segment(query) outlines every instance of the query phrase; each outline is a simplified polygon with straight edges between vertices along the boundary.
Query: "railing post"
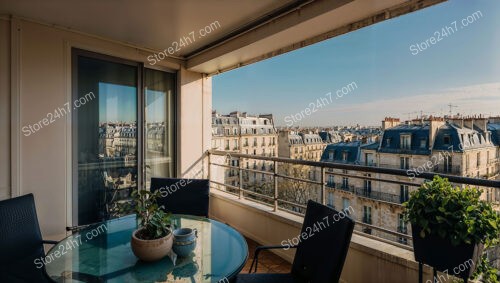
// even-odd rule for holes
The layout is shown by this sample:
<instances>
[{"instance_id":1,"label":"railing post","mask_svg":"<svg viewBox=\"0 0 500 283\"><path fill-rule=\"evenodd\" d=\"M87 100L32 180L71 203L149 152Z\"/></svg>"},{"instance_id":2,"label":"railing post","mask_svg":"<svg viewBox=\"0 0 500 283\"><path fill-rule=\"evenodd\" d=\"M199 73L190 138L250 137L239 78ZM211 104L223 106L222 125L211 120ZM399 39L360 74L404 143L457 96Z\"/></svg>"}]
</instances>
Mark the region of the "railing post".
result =
<instances>
[{"instance_id":1,"label":"railing post","mask_svg":"<svg viewBox=\"0 0 500 283\"><path fill-rule=\"evenodd\" d=\"M278 176L278 163L277 161L273 161L274 167L273 165L274 172L273 176L274 184L274 210L275 212L278 211Z\"/></svg>"},{"instance_id":2,"label":"railing post","mask_svg":"<svg viewBox=\"0 0 500 283\"><path fill-rule=\"evenodd\" d=\"M242 199L244 198L243 189L243 172L242 163L243 165L242 158L240 157L238 158L239 176L239 185L238 183L239 191L239 198Z\"/></svg>"},{"instance_id":3,"label":"railing post","mask_svg":"<svg viewBox=\"0 0 500 283\"><path fill-rule=\"evenodd\" d=\"M321 169L321 203L324 205L326 205L326 193L325 176L325 167L322 166Z\"/></svg>"},{"instance_id":4,"label":"railing post","mask_svg":"<svg viewBox=\"0 0 500 283\"><path fill-rule=\"evenodd\" d=\"M211 162L211 155L210 151L207 151L207 161L208 159L207 167L208 165L207 172L207 179L210 180Z\"/></svg>"}]
</instances>

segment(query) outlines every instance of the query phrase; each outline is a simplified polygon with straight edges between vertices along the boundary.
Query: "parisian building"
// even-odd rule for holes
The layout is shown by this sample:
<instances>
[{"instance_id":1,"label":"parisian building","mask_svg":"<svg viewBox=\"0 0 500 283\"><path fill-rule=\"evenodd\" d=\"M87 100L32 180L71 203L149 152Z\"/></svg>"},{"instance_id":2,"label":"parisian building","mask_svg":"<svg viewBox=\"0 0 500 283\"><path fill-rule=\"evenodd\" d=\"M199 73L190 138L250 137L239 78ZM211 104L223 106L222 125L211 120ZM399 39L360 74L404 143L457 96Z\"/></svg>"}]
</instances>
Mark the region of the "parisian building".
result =
<instances>
[{"instance_id":1,"label":"parisian building","mask_svg":"<svg viewBox=\"0 0 500 283\"><path fill-rule=\"evenodd\" d=\"M382 122L383 134L378 142L371 143L353 142L329 144L324 151L320 161L387 168L402 169L407 171L407 176L386 175L378 173L365 174L361 172L335 169L330 169L326 171L327 194L326 198L329 205L337 209L352 210L352 215L357 221L367 224L360 229L367 233L407 244L407 240L376 229L371 229L370 225L405 234L411 234L411 228L403 221L401 204L407 201L411 191L417 189L421 181L416 177L423 172L430 172L488 179L499 179L500 142L500 118L469 117L453 118L428 117L428 118L402 122L396 118L385 118ZM481 188L483 191L482 198L496 205L497 210L500 197L498 191L491 188ZM375 181L379 179L418 185L414 186ZM357 176L366 177L366 179L353 178Z\"/></svg>"}]
</instances>

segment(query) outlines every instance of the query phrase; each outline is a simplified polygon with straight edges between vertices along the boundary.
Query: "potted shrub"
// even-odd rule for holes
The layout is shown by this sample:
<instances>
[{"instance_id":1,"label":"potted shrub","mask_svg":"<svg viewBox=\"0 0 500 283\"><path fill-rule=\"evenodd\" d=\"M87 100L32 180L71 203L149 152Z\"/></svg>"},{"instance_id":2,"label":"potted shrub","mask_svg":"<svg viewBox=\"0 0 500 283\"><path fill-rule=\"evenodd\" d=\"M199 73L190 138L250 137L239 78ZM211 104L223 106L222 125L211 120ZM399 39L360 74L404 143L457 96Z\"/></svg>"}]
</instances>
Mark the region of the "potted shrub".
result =
<instances>
[{"instance_id":1,"label":"potted shrub","mask_svg":"<svg viewBox=\"0 0 500 283\"><path fill-rule=\"evenodd\" d=\"M155 261L161 259L171 252L173 241L173 236L170 227L170 215L162 210L163 207L158 205L156 201L159 195L159 190L154 193L146 190L139 190L132 193L133 199L133 210L136 211L139 228L132 233L131 248L135 255L140 259L144 261Z\"/></svg>"},{"instance_id":2,"label":"potted shrub","mask_svg":"<svg viewBox=\"0 0 500 283\"><path fill-rule=\"evenodd\" d=\"M439 270L464 279L470 277L480 262L478 271L483 272L483 278L487 278L492 282L496 282L496 275L491 274L492 269L483 265L488 262L482 258L483 249L498 243L500 230L500 217L488 202L480 200L481 190L469 187L463 188L453 187L447 179L435 176L433 180L425 182L418 190L411 192L409 201L404 203L405 211L405 220L411 223L414 248L415 260L429 265ZM458 273L456 267L461 267Z\"/></svg>"}]
</instances>

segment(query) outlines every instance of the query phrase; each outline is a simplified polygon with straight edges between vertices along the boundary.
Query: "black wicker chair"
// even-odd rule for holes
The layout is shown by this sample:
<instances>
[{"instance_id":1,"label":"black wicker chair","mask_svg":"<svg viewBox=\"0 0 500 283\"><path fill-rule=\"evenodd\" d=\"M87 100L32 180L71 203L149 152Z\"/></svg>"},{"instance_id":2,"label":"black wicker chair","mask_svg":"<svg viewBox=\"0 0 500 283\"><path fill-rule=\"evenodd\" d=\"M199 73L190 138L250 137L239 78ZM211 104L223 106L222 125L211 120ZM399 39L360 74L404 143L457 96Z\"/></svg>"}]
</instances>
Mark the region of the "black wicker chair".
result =
<instances>
[{"instance_id":1,"label":"black wicker chair","mask_svg":"<svg viewBox=\"0 0 500 283\"><path fill-rule=\"evenodd\" d=\"M37 217L33 195L30 194L18 197L1 201L0 202L0 282L7 282L11 283L22 282L53 282L46 273L44 266L36 265L34 260L43 258L45 256L43 244L57 244L57 241L44 241L42 238Z\"/></svg>"},{"instance_id":2,"label":"black wicker chair","mask_svg":"<svg viewBox=\"0 0 500 283\"><path fill-rule=\"evenodd\" d=\"M305 282L316 283L329 283L338 282L340 277L348 250L354 226L354 221L348 217L345 213L337 211L313 201L309 201L300 235L306 235L300 237L298 245L289 247L296 248L295 256L291 272L286 274L259 274L255 273L243 274L237 275L236 283L252 283L256 282L263 283L284 283L288 282L299 283ZM260 251L270 249L282 249L288 246L277 245L279 246L266 246L258 247L255 252L254 259L250 268L250 272L256 272L258 263L258 256Z\"/></svg>"},{"instance_id":3,"label":"black wicker chair","mask_svg":"<svg viewBox=\"0 0 500 283\"><path fill-rule=\"evenodd\" d=\"M150 190L153 192L160 190L160 198L158 199L158 203L164 206L166 211L176 214L184 214L208 217L209 205L209 179L187 179L165 178L152 178Z\"/></svg>"}]
</instances>

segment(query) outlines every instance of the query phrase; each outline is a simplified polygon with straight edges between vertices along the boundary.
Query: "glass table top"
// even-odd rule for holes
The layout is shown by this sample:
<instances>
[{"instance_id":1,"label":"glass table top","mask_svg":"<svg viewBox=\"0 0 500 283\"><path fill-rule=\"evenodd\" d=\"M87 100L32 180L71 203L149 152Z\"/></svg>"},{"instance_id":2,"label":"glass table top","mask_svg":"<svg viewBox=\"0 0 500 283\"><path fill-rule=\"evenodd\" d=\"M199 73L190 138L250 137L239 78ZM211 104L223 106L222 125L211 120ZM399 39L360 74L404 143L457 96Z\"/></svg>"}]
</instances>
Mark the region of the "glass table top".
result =
<instances>
[{"instance_id":1,"label":"glass table top","mask_svg":"<svg viewBox=\"0 0 500 283\"><path fill-rule=\"evenodd\" d=\"M226 282L243 268L248 256L248 249L246 241L242 235L232 228L220 222L202 217L179 215L172 215L172 223L175 228L195 228L199 231L196 248L189 257L176 259L175 266L168 256L159 261L151 263L143 262L136 258L131 249L130 243L132 232L137 229L135 214L91 226L66 238L52 248L43 261L35 262L36 266L45 265L48 275L58 282L80 282L72 279L76 275L82 278L90 278L100 282Z\"/></svg>"}]
</instances>

